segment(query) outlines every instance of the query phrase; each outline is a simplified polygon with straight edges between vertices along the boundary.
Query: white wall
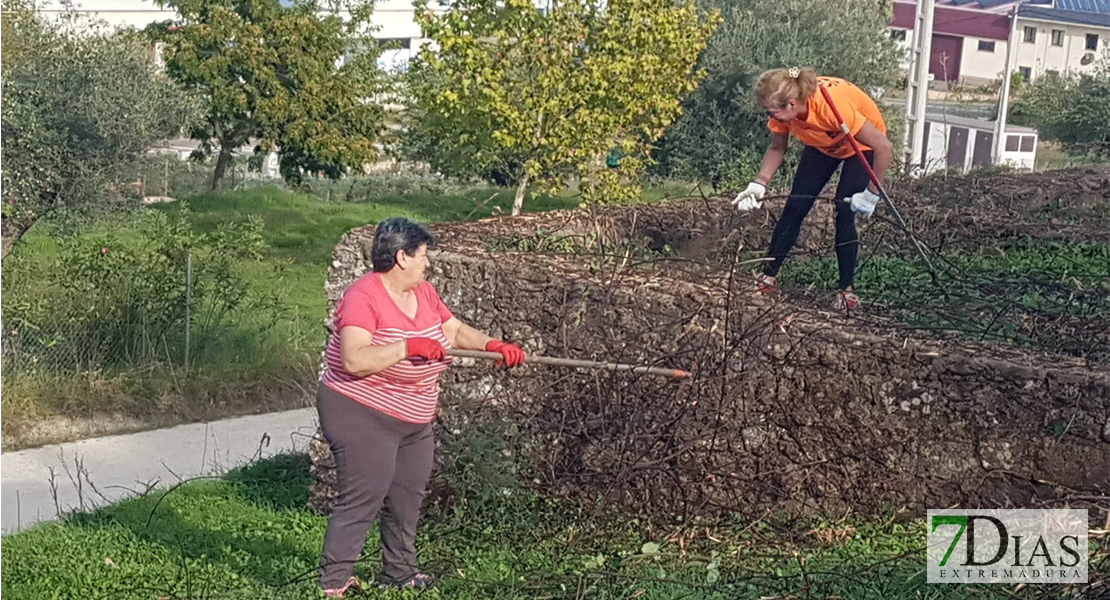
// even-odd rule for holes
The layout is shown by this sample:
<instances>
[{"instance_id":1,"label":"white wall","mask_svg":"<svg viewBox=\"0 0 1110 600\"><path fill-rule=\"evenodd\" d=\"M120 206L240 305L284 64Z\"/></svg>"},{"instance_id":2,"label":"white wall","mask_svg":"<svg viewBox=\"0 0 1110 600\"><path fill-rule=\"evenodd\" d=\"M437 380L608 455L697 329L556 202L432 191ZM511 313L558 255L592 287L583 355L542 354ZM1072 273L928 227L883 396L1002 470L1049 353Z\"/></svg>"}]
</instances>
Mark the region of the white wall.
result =
<instances>
[{"instance_id":1,"label":"white wall","mask_svg":"<svg viewBox=\"0 0 1110 600\"><path fill-rule=\"evenodd\" d=\"M377 38L383 39L422 38L421 31L414 18L413 0L378 0L375 5L373 24L379 28L372 34ZM434 1L429 3L431 9L437 8Z\"/></svg>"},{"instance_id":2,"label":"white wall","mask_svg":"<svg viewBox=\"0 0 1110 600\"><path fill-rule=\"evenodd\" d=\"M76 24L80 27L87 27L98 21L103 21L109 28L123 28L130 27L141 29L154 22L178 19L176 11L159 8L152 0L79 0L73 11L78 20ZM58 0L39 0L37 7L38 12L52 17L65 18L69 13Z\"/></svg>"},{"instance_id":3,"label":"white wall","mask_svg":"<svg viewBox=\"0 0 1110 600\"><path fill-rule=\"evenodd\" d=\"M947 149L948 133L947 128L941 123L930 121L926 146L926 158L924 166L924 173L930 173L939 170L943 170L947 168Z\"/></svg>"},{"instance_id":4,"label":"white wall","mask_svg":"<svg viewBox=\"0 0 1110 600\"><path fill-rule=\"evenodd\" d=\"M1003 40L994 40L982 38L965 37L963 41L961 72L961 79L970 78L986 82L1002 79L1005 69L1005 62L1007 46L1007 42ZM994 42L994 52L988 52L979 50L979 41Z\"/></svg>"},{"instance_id":5,"label":"white wall","mask_svg":"<svg viewBox=\"0 0 1110 600\"><path fill-rule=\"evenodd\" d=\"M1037 148L1039 144L1038 135L1034 133L1022 132L1006 132L1006 138L1003 143L1000 159L1001 164L1012 166L1021 169L1027 169L1031 170L1034 168ZM1020 151L1020 139L1029 137L1033 137L1032 152L1024 152ZM1018 151L1006 151L1006 142L1012 137L1019 137Z\"/></svg>"},{"instance_id":6,"label":"white wall","mask_svg":"<svg viewBox=\"0 0 1110 600\"><path fill-rule=\"evenodd\" d=\"M132 27L141 29L154 22L179 18L175 11L161 9L151 0L79 0L74 10L85 24L97 19L105 21L109 26L117 28ZM421 38L420 28L414 20L413 0L377 0L372 23L378 28L373 33L374 37L387 39ZM54 16L63 16L66 12L58 0L40 0L38 7L39 12ZM441 10L437 2L433 0L429 7L434 10Z\"/></svg>"},{"instance_id":7,"label":"white wall","mask_svg":"<svg viewBox=\"0 0 1110 600\"><path fill-rule=\"evenodd\" d=\"M926 153L925 173L948 169L947 159L950 130L952 126L941 121L930 120ZM1017 151L1005 151L1005 142L1000 159L1001 163L1020 169L1033 169L1035 165L1036 153L1038 142L1037 133L1008 131L1005 136L1033 137L1032 151L1020 152L1020 139ZM960 170L965 172L971 169L973 160L976 140L978 135L990 135L992 131L968 128L967 150Z\"/></svg>"},{"instance_id":8,"label":"white wall","mask_svg":"<svg viewBox=\"0 0 1110 600\"><path fill-rule=\"evenodd\" d=\"M987 83L1002 79L1004 73L1007 44L1006 40L991 40L984 38L965 37L963 41L960 72L962 81L970 77L974 82ZM892 27L890 31L905 31L905 40L898 42L903 53L900 67L904 70L908 70L913 38L913 31ZM993 53L978 50L978 43L981 39L995 42L995 49Z\"/></svg>"},{"instance_id":9,"label":"white wall","mask_svg":"<svg viewBox=\"0 0 1110 600\"><path fill-rule=\"evenodd\" d=\"M929 134L929 140L926 155L925 173L948 169L948 145L952 126L939 121L930 121ZM963 162L956 169L961 172L965 172L971 169L973 160L975 143L978 135L991 133L987 131L968 128L967 144Z\"/></svg>"},{"instance_id":10,"label":"white wall","mask_svg":"<svg viewBox=\"0 0 1110 600\"><path fill-rule=\"evenodd\" d=\"M1053 70L1063 74L1069 72L1081 73L1094 71L1110 41L1110 28L1102 28L1040 21L1019 17L1015 34L1015 49L1016 53L1015 72L1021 67L1030 67L1033 80L1044 75L1046 71ZM1085 49L1086 34L1097 34L1099 38L1098 49L1093 52L1095 60L1090 65L1082 65L1081 60L1085 54L1093 53ZM1032 43L1024 42L1024 28L1028 26L1037 28L1036 40ZM1065 32L1062 46L1052 46L1052 30L1061 30Z\"/></svg>"},{"instance_id":11,"label":"white wall","mask_svg":"<svg viewBox=\"0 0 1110 600\"><path fill-rule=\"evenodd\" d=\"M410 47L384 51L379 59L379 66L391 70L402 69L425 41L421 36L421 30L414 18L413 0L377 0L372 20L374 38L383 39L409 40ZM72 14L77 19L75 24L83 29L100 22L110 28L132 28L141 29L152 23L180 19L176 11L160 9L152 0L82 0ZM39 5L39 12L55 17L61 18L71 14L66 11L58 0L42 0ZM428 4L430 9L438 11L445 9L434 0Z\"/></svg>"}]
</instances>

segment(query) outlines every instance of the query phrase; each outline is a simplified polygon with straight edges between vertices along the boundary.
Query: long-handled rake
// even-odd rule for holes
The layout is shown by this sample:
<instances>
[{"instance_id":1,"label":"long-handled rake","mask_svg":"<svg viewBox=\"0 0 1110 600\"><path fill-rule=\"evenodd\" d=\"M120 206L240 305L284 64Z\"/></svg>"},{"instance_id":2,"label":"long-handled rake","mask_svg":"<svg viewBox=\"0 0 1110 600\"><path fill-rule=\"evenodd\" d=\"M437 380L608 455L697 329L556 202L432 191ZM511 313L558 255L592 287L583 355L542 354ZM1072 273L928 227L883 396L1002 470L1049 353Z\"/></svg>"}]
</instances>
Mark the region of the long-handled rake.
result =
<instances>
[{"instance_id":1,"label":"long-handled rake","mask_svg":"<svg viewBox=\"0 0 1110 600\"><path fill-rule=\"evenodd\" d=\"M581 368L585 368L624 371L677 378L687 378L692 375L684 370L626 364L620 363L591 361L550 357L534 355L526 355L525 362L529 363ZM500 360L504 358L502 353L472 350L450 349L446 352L449 356Z\"/></svg>"}]
</instances>

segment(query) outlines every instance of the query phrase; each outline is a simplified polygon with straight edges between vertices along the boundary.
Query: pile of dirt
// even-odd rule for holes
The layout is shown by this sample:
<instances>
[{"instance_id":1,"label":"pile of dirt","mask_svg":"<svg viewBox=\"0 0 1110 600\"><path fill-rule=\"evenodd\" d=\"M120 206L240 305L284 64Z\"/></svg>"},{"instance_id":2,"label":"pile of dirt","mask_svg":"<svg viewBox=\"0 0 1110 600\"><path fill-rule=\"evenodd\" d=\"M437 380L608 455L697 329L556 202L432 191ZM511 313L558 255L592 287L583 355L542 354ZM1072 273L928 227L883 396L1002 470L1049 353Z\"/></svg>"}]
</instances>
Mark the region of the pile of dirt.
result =
<instances>
[{"instance_id":1,"label":"pile of dirt","mask_svg":"<svg viewBox=\"0 0 1110 600\"><path fill-rule=\"evenodd\" d=\"M942 248L949 242L972 244L985 238L1025 237L1081 242L1110 243L1110 167L1087 167L1037 173L973 173L960 177L936 176L895 185L892 192L896 202L906 202L916 229L933 247Z\"/></svg>"},{"instance_id":2,"label":"pile of dirt","mask_svg":"<svg viewBox=\"0 0 1110 600\"><path fill-rule=\"evenodd\" d=\"M462 320L540 354L649 364L693 370L696 376L685 382L636 375L527 366L508 372L460 362L445 378L440 421L443 433L484 423L511 423L511 440L538 486L554 494L607 500L649 514L690 516L723 512L880 510L885 506L1042 506L1110 493L1110 371L1075 360L992 344L929 340L877 321L861 322L783 298L757 303L741 292L744 267L736 264L739 250L769 235L758 213L736 215L722 198L605 209L594 218L580 210L431 227L441 240L431 277L446 302ZM351 231L337 245L326 291L332 308L349 282L368 271L372 226ZM334 473L325 444L314 445L313 507L326 511L334 498ZM512 250L515 243L561 239L544 253ZM610 252L574 253L575 244L600 244ZM817 244L812 226L803 243Z\"/></svg>"}]
</instances>

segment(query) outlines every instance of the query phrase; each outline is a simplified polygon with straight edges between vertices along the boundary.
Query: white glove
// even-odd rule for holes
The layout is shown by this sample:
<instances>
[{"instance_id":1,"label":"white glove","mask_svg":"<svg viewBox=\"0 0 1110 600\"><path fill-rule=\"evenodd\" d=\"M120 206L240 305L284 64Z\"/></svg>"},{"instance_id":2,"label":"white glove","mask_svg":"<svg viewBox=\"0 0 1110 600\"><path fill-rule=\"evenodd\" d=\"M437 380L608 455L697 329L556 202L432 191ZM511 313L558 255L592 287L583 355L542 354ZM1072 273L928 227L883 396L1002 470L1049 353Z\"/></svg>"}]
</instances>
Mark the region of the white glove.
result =
<instances>
[{"instance_id":1,"label":"white glove","mask_svg":"<svg viewBox=\"0 0 1110 600\"><path fill-rule=\"evenodd\" d=\"M758 182L751 182L744 191L741 192L731 201L739 211L747 211L761 207L761 199L766 195L766 187Z\"/></svg>"},{"instance_id":2,"label":"white glove","mask_svg":"<svg viewBox=\"0 0 1110 600\"><path fill-rule=\"evenodd\" d=\"M880 196L872 192L867 187L864 190L851 196L850 203L852 211L865 217L870 217L873 213L877 204L882 200Z\"/></svg>"}]
</instances>

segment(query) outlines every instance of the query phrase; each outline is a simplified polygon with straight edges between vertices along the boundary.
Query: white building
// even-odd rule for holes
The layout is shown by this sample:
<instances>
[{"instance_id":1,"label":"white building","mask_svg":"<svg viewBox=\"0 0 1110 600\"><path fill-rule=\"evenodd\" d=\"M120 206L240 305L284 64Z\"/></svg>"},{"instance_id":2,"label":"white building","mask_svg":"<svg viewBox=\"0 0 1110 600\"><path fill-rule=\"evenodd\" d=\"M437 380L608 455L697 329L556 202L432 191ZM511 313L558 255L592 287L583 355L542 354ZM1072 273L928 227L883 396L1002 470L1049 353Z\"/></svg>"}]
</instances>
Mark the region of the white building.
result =
<instances>
[{"instance_id":1,"label":"white building","mask_svg":"<svg viewBox=\"0 0 1110 600\"><path fill-rule=\"evenodd\" d=\"M176 19L178 14L172 9L163 9L150 0L75 0L72 10L57 0L36 0L36 12L45 15L58 18L70 16L76 17L78 27L86 27L98 21L111 28L132 28L141 29L152 23Z\"/></svg>"},{"instance_id":2,"label":"white building","mask_svg":"<svg viewBox=\"0 0 1110 600\"><path fill-rule=\"evenodd\" d=\"M1016 54L1016 70L1028 81L1053 73L1058 74L1092 72L1099 67L1100 59L1109 56L1106 49L1110 47L1110 0L1055 0L1052 6L1022 4L1017 11L1013 39L1013 50Z\"/></svg>"},{"instance_id":3,"label":"white building","mask_svg":"<svg viewBox=\"0 0 1110 600\"><path fill-rule=\"evenodd\" d=\"M1007 55L1012 51L1017 53L1017 70L1030 80L1049 72L1066 73L1093 72L1110 40L1110 0L937 0L934 15L934 28L930 57L930 73L939 87L958 84L979 85L1000 82L1005 70ZM912 28L916 2L912 0L895 0L891 34L909 49L912 43Z\"/></svg>"},{"instance_id":4,"label":"white building","mask_svg":"<svg viewBox=\"0 0 1110 600\"><path fill-rule=\"evenodd\" d=\"M925 173L948 169L964 172L974 168L985 168L992 165L992 153L996 123L993 121L930 113L926 118L925 138L922 150L922 159ZM998 163L1020 169L1033 170L1035 163L1039 136L1035 129L1008 123Z\"/></svg>"},{"instance_id":5,"label":"white building","mask_svg":"<svg viewBox=\"0 0 1110 600\"><path fill-rule=\"evenodd\" d=\"M37 0L36 9L39 13L59 18L70 16L76 17L76 26L86 28L97 22L111 28L130 28L141 29L153 23L181 19L173 9L163 9L151 0L79 0L71 12L58 0ZM402 68L427 40L422 37L421 27L415 22L413 0L377 0L372 19L374 38L398 47L383 51L378 63L384 68L391 69ZM428 4L430 9L438 11L447 10L448 0L434 0ZM281 0L282 4L288 6L291 0Z\"/></svg>"}]
</instances>

